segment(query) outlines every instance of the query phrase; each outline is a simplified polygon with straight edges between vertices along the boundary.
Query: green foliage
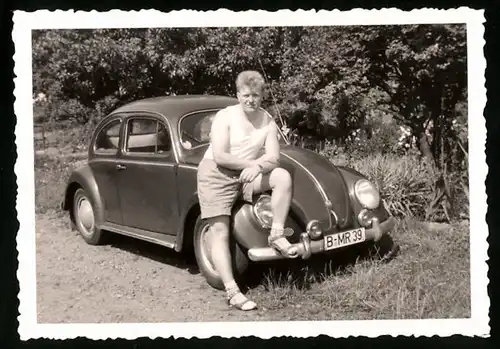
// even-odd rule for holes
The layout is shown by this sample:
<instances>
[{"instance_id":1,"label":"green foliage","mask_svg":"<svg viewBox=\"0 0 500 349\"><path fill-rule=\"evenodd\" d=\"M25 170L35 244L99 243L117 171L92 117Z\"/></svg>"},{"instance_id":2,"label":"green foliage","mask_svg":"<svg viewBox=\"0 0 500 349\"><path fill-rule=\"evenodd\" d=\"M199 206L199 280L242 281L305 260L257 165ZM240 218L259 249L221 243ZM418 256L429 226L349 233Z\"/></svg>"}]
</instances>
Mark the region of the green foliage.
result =
<instances>
[{"instance_id":1,"label":"green foliage","mask_svg":"<svg viewBox=\"0 0 500 349\"><path fill-rule=\"evenodd\" d=\"M461 25L448 25L432 26L421 25L417 26L384 26L380 30L364 33L362 40L365 50L365 57L371 62L367 75L370 84L380 91L384 97L388 110L399 122L410 127L417 138L420 151L427 157L435 160L438 167L440 158L443 154L443 147L451 146L447 142L454 142L456 134L451 127L452 121L456 116L455 111L457 103L465 101L467 77L465 27Z\"/></svg>"},{"instance_id":2,"label":"green foliage","mask_svg":"<svg viewBox=\"0 0 500 349\"><path fill-rule=\"evenodd\" d=\"M384 154L401 155L410 154L414 155L410 149L405 148L403 142L399 142L398 139L401 134L400 128L392 123L390 124L381 124L377 127L372 129L371 133L368 136L366 133L358 132L353 132L348 139L345 146L346 150L349 154L350 158L357 159L363 159L369 154L375 155L379 154L386 155Z\"/></svg>"},{"instance_id":3,"label":"green foliage","mask_svg":"<svg viewBox=\"0 0 500 349\"><path fill-rule=\"evenodd\" d=\"M449 122L456 104L465 101L465 30L463 26L441 25L412 25L408 26L318 27L184 28L110 29L86 30L50 30L36 31L33 38L34 94L44 92L49 98L43 111L53 119L69 118L81 123L101 117L117 106L135 99L160 95L206 93L234 95L234 79L238 72L245 69L263 70L270 83L268 105L275 104L276 109L298 136L311 136L317 140L335 140L343 144L354 130L361 129L369 133L384 113L411 127L413 134L423 141L416 145L425 145L423 135L433 120L431 153L439 156L439 139L448 134L455 135Z\"/></svg>"},{"instance_id":4,"label":"green foliage","mask_svg":"<svg viewBox=\"0 0 500 349\"><path fill-rule=\"evenodd\" d=\"M40 122L56 125L65 120L81 126L73 141L86 144L94 126L101 118L117 106L141 98L177 94L211 94L234 95L234 82L238 73L246 68L263 71L269 83L265 105L273 114L282 118L290 129L291 139L294 143L342 157L348 162L367 165L367 171L385 177L383 184L400 181L401 188L388 195L394 198L393 211L398 214L411 211L418 216L422 215L424 203L411 199L410 185L418 186L415 193L422 191L423 173L415 173L422 167L415 155L427 158L435 176L449 179L450 191L458 192L468 180L460 176L467 171L467 147L466 44L465 25L440 25L295 27L161 28L77 30L41 30L33 32L33 74L34 96L43 93L47 99L35 101L34 108L36 119ZM395 156L393 165L387 160L391 154L398 156L409 155L413 160L409 164ZM402 139L401 127L405 127L408 132ZM441 185L436 191L445 189L446 185Z\"/></svg>"},{"instance_id":5,"label":"green foliage","mask_svg":"<svg viewBox=\"0 0 500 349\"><path fill-rule=\"evenodd\" d=\"M438 200L441 194L445 193L439 184L440 180L439 171L434 165L421 161L419 157L414 155L374 154L362 157L344 157L344 161L337 161L343 156L339 154L332 156L330 152L330 158L334 163L349 166L364 174L373 181L380 191L385 205L391 214L399 218L412 217L422 220L459 220L468 217L468 176L457 173L449 173L444 176L449 190L445 201Z\"/></svg>"},{"instance_id":6,"label":"green foliage","mask_svg":"<svg viewBox=\"0 0 500 349\"><path fill-rule=\"evenodd\" d=\"M45 213L50 211L62 213L59 208L62 199L66 188L67 181L73 170L83 165L85 161L78 157L59 154L56 156L44 154L42 155L35 155L34 161L35 177L35 189L36 213Z\"/></svg>"},{"instance_id":7,"label":"green foliage","mask_svg":"<svg viewBox=\"0 0 500 349\"><path fill-rule=\"evenodd\" d=\"M388 155L376 155L371 157L352 161L348 164L365 175L372 180L382 193L382 197L390 213L398 217L412 216L418 218L424 218L432 196L432 176L428 167L416 158L408 156L400 157Z\"/></svg>"}]
</instances>

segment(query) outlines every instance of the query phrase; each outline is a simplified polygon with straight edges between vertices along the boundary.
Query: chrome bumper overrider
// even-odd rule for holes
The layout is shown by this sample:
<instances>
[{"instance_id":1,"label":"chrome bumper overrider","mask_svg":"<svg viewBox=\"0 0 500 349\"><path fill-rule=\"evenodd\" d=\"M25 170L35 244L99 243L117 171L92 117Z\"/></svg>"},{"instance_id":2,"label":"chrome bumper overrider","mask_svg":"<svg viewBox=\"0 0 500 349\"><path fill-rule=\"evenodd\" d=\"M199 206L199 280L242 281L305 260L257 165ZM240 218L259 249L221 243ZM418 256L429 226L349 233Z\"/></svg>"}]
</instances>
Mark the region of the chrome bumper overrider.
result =
<instances>
[{"instance_id":1,"label":"chrome bumper overrider","mask_svg":"<svg viewBox=\"0 0 500 349\"><path fill-rule=\"evenodd\" d=\"M300 242L293 244L298 250L299 255L304 259L310 258L312 254L317 254L325 251L323 238L319 238L318 240L312 240L306 232L305 232L300 235ZM393 217L390 217L380 224L375 218L370 229L366 229L366 241L377 241L385 234L392 230L395 225L396 221ZM260 248L252 248L248 250L248 257L254 262L284 259L286 259L272 247L264 247Z\"/></svg>"}]
</instances>

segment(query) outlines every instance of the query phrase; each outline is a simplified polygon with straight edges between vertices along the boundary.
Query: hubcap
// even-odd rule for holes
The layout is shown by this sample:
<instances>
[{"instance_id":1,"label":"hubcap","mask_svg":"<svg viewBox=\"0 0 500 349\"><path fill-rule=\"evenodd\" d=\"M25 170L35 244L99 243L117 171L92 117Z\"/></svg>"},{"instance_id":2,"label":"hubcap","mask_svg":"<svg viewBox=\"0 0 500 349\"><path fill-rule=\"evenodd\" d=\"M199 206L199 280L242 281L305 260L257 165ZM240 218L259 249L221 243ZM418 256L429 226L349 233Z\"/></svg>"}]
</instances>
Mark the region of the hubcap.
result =
<instances>
[{"instance_id":1,"label":"hubcap","mask_svg":"<svg viewBox=\"0 0 500 349\"><path fill-rule=\"evenodd\" d=\"M94 217L93 210L91 204L87 198L83 197L78 200L77 208L78 216L79 221L86 232L86 233L90 233L93 229L94 225Z\"/></svg>"},{"instance_id":2,"label":"hubcap","mask_svg":"<svg viewBox=\"0 0 500 349\"><path fill-rule=\"evenodd\" d=\"M208 242L209 225L208 224L204 226L201 232L200 240L200 244L201 258L203 262L204 265L209 269L211 273L216 274L218 274L213 266L211 261L209 257L211 251Z\"/></svg>"}]
</instances>

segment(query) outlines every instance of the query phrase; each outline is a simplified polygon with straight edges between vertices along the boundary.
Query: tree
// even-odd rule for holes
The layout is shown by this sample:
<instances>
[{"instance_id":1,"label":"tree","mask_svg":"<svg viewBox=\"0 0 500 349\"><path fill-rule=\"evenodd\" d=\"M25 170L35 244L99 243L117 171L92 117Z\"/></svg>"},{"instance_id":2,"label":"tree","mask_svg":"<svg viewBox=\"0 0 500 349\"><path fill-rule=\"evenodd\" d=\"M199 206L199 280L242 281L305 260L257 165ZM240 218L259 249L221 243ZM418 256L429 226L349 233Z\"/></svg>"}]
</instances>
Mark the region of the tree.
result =
<instances>
[{"instance_id":1,"label":"tree","mask_svg":"<svg viewBox=\"0 0 500 349\"><path fill-rule=\"evenodd\" d=\"M270 93L266 107L279 113L298 134L318 140L336 140L341 143L347 142L354 131L365 130L368 138L379 124L377 109L387 111L400 123L409 127L419 140L419 148L424 155L439 162L441 155L450 153L454 145L448 140L458 137L452 124L456 117L456 105L465 101L466 79L465 31L461 25L411 25L404 26L265 27L104 29L90 30L43 30L34 32L33 43L34 94L44 92L48 98L44 111L54 120L65 118L84 124L91 124L117 106L136 99L173 94L217 94L234 95L234 82L239 71L247 69L261 70L268 80Z\"/></svg>"},{"instance_id":2,"label":"tree","mask_svg":"<svg viewBox=\"0 0 500 349\"><path fill-rule=\"evenodd\" d=\"M371 84L385 94L384 105L398 121L411 128L414 135L418 140L419 149L425 157L433 160L438 166L444 147L451 146L445 142L455 137L451 127L457 103L465 100L466 82L466 50L465 27L461 25L412 25L408 26L386 26L367 32L363 35L364 57L371 63L367 76Z\"/></svg>"}]
</instances>

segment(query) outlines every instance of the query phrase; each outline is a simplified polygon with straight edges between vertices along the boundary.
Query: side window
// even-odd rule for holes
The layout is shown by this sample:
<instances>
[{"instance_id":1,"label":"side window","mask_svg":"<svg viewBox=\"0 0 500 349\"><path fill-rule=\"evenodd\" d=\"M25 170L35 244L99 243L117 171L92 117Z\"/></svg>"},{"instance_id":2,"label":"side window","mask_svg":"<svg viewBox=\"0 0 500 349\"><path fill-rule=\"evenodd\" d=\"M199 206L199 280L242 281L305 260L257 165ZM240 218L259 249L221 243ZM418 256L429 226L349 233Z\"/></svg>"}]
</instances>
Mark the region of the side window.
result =
<instances>
[{"instance_id":1,"label":"side window","mask_svg":"<svg viewBox=\"0 0 500 349\"><path fill-rule=\"evenodd\" d=\"M120 135L120 129L121 123L119 119L118 119L109 123L102 129L96 138L95 146L94 148L97 153L113 154L117 153L119 145Z\"/></svg>"},{"instance_id":2,"label":"side window","mask_svg":"<svg viewBox=\"0 0 500 349\"><path fill-rule=\"evenodd\" d=\"M189 149L210 142L210 137L211 127L215 114L216 116L217 111L205 111L189 115L183 118L180 124L180 129L181 141L184 148Z\"/></svg>"},{"instance_id":3,"label":"side window","mask_svg":"<svg viewBox=\"0 0 500 349\"><path fill-rule=\"evenodd\" d=\"M130 153L159 154L166 153L171 151L171 145L170 136L167 127L161 122L153 119L145 118L134 118L128 121L126 138L125 143L125 152Z\"/></svg>"}]
</instances>

